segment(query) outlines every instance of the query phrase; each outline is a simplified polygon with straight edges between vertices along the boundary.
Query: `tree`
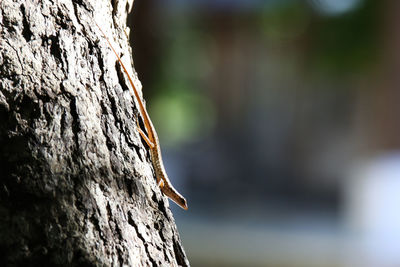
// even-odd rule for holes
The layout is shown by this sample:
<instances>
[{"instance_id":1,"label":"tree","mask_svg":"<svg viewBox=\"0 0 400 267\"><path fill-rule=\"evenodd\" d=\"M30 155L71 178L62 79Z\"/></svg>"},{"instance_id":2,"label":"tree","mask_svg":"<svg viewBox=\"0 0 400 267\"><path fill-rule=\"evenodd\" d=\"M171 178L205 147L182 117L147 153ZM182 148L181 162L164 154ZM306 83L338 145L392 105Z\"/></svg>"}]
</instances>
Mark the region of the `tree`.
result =
<instances>
[{"instance_id":1,"label":"tree","mask_svg":"<svg viewBox=\"0 0 400 267\"><path fill-rule=\"evenodd\" d=\"M1 0L0 5L0 160L1 164L0 205L0 266L30 266L37 265L64 266L166 266L189 265L171 212L168 207L167 200L161 193L155 182L149 154L136 129L135 118L139 114L134 100L129 92L128 84L115 58L94 22L98 22L117 46L121 54L130 61L130 56L125 24L128 12L132 9L133 0L121 0L107 1L84 0L41 1L33 0Z\"/></svg>"}]
</instances>

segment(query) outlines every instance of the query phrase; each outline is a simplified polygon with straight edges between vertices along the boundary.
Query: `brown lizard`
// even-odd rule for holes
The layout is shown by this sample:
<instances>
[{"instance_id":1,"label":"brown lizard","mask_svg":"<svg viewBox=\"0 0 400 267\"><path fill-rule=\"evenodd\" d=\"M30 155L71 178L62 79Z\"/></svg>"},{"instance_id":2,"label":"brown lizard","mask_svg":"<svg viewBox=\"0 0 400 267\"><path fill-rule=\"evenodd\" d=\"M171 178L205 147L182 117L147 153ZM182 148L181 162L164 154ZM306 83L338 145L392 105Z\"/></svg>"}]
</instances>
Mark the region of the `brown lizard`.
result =
<instances>
[{"instance_id":1,"label":"brown lizard","mask_svg":"<svg viewBox=\"0 0 400 267\"><path fill-rule=\"evenodd\" d=\"M121 59L116 51L113 47L110 41L105 34L98 24L96 23L97 26L104 37L117 58L124 71L127 76L132 89L131 93L133 93L137 100L140 114L143 120L145 128L148 134L148 137L146 134L140 127L137 119L138 130L141 136L145 141L150 148L150 152L151 158L155 172L156 176L157 183L160 187L162 192L181 207L186 210L188 209L186 200L172 185L165 170L162 158L161 153L160 145L157 133L151 121L148 113L140 97L131 77Z\"/></svg>"}]
</instances>

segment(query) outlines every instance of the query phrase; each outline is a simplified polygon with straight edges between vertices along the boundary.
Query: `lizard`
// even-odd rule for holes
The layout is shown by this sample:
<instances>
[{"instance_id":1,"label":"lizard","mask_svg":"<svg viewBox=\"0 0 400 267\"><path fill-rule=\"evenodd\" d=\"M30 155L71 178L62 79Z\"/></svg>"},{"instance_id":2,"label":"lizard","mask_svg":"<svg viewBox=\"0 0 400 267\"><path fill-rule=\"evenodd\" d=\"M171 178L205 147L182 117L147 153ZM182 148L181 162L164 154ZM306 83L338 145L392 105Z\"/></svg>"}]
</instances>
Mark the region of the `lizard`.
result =
<instances>
[{"instance_id":1,"label":"lizard","mask_svg":"<svg viewBox=\"0 0 400 267\"><path fill-rule=\"evenodd\" d=\"M186 210L188 209L187 202L185 198L173 187L171 182L168 177L163 163L159 139L157 133L143 102L140 97L137 89L133 82L133 81L127 70L120 57L112 45L110 41L99 25L95 22L100 31L118 60L118 61L127 77L132 90L130 90L133 95L136 99L138 104L140 114L142 118L147 134L140 128L139 122L139 118L137 118L137 128L140 135L144 140L149 147L151 160L155 172L156 178L157 183L163 193L177 204L182 208Z\"/></svg>"}]
</instances>

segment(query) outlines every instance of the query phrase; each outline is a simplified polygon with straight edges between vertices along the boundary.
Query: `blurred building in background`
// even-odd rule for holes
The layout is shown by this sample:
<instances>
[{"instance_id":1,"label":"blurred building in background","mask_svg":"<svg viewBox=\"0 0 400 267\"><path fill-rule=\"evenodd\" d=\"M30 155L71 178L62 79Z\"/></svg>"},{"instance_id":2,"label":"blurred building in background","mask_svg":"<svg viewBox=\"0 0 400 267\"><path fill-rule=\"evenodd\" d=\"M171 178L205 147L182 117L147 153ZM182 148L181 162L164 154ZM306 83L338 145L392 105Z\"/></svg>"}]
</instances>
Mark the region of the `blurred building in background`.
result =
<instances>
[{"instance_id":1,"label":"blurred building in background","mask_svg":"<svg viewBox=\"0 0 400 267\"><path fill-rule=\"evenodd\" d=\"M353 0L167 0L135 0L131 24L135 67L143 84L149 110L160 137L167 171L174 184L188 199L189 211L185 212L171 204L189 259L193 266L400 266L400 100L400 30L400 4L395 1Z\"/></svg>"}]
</instances>

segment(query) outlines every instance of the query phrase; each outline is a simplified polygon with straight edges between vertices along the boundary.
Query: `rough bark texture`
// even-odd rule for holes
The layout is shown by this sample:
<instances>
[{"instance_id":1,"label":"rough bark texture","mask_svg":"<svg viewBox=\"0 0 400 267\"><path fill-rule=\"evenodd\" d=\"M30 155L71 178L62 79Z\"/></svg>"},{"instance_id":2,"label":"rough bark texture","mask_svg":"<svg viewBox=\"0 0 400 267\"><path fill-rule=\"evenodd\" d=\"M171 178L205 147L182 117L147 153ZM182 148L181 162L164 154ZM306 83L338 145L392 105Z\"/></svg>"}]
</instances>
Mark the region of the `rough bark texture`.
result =
<instances>
[{"instance_id":1,"label":"rough bark texture","mask_svg":"<svg viewBox=\"0 0 400 267\"><path fill-rule=\"evenodd\" d=\"M0 266L7 266L123 266L188 266L187 260L167 201L156 185L148 151L137 132L135 124L137 113L136 104L128 89L126 81L114 56L92 20L96 20L126 58L127 64L131 61L125 28L125 21L134 1L64 0L56 1L22 0L0 0L0 160L2 164L0 178Z\"/></svg>"}]
</instances>

